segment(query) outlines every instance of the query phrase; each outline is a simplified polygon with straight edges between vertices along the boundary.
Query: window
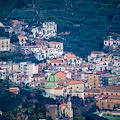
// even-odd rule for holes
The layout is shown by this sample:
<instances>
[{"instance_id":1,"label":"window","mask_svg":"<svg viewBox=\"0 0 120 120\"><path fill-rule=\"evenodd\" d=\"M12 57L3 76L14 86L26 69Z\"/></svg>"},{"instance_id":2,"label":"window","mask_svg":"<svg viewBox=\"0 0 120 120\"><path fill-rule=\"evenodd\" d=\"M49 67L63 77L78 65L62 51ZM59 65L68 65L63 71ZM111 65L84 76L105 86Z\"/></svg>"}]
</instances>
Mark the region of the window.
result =
<instances>
[{"instance_id":1,"label":"window","mask_svg":"<svg viewBox=\"0 0 120 120\"><path fill-rule=\"evenodd\" d=\"M113 93L110 94L113 95Z\"/></svg>"},{"instance_id":2,"label":"window","mask_svg":"<svg viewBox=\"0 0 120 120\"><path fill-rule=\"evenodd\" d=\"M102 107L104 104L105 103L102 103Z\"/></svg>"}]
</instances>

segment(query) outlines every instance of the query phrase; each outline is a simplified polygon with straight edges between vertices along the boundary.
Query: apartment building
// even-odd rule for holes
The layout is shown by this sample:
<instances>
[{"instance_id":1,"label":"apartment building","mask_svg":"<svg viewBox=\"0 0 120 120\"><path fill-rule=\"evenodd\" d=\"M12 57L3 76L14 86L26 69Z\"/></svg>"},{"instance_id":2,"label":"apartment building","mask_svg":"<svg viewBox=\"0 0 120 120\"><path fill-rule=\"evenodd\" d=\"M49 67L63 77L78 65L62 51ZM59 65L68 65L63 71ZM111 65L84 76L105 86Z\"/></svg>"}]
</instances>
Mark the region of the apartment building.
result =
<instances>
[{"instance_id":1,"label":"apartment building","mask_svg":"<svg viewBox=\"0 0 120 120\"><path fill-rule=\"evenodd\" d=\"M9 51L10 49L10 39L9 39L5 37L0 37L0 51Z\"/></svg>"},{"instance_id":2,"label":"apartment building","mask_svg":"<svg viewBox=\"0 0 120 120\"><path fill-rule=\"evenodd\" d=\"M100 86L99 81L99 77L100 75L96 73L98 72L91 72L93 73L89 73L88 76L88 83L89 87L94 88L99 88Z\"/></svg>"},{"instance_id":3,"label":"apartment building","mask_svg":"<svg viewBox=\"0 0 120 120\"><path fill-rule=\"evenodd\" d=\"M21 62L20 63L20 71L22 75L27 75L32 76L33 74L37 74L38 72L38 65L35 64L35 63Z\"/></svg>"}]
</instances>

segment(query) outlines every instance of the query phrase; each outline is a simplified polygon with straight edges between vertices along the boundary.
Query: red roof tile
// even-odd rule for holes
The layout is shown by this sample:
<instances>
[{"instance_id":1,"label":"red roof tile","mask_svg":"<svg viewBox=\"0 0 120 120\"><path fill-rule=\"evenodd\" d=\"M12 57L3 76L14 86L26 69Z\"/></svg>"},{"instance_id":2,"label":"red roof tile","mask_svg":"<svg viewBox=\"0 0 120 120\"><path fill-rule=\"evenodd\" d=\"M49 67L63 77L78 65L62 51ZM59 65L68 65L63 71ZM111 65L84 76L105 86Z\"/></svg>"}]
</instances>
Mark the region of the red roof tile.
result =
<instances>
[{"instance_id":1,"label":"red roof tile","mask_svg":"<svg viewBox=\"0 0 120 120\"><path fill-rule=\"evenodd\" d=\"M24 37L26 36L20 35L17 37Z\"/></svg>"},{"instance_id":2,"label":"red roof tile","mask_svg":"<svg viewBox=\"0 0 120 120\"><path fill-rule=\"evenodd\" d=\"M60 109L62 106L66 106L67 108L67 104L65 103L64 103L60 105L59 106Z\"/></svg>"},{"instance_id":3,"label":"red roof tile","mask_svg":"<svg viewBox=\"0 0 120 120\"><path fill-rule=\"evenodd\" d=\"M57 59L52 59L51 62L54 63L61 63L61 60Z\"/></svg>"},{"instance_id":4,"label":"red roof tile","mask_svg":"<svg viewBox=\"0 0 120 120\"><path fill-rule=\"evenodd\" d=\"M57 77L61 79L65 77L66 75L67 74L61 71L57 72L55 75L59 76Z\"/></svg>"},{"instance_id":5,"label":"red roof tile","mask_svg":"<svg viewBox=\"0 0 120 120\"><path fill-rule=\"evenodd\" d=\"M68 58L75 58L77 57L73 54L69 53L64 55Z\"/></svg>"},{"instance_id":6,"label":"red roof tile","mask_svg":"<svg viewBox=\"0 0 120 120\"><path fill-rule=\"evenodd\" d=\"M42 44L38 46L42 47L45 45Z\"/></svg>"},{"instance_id":7,"label":"red roof tile","mask_svg":"<svg viewBox=\"0 0 120 120\"><path fill-rule=\"evenodd\" d=\"M14 22L12 23L19 24L21 23L17 20L11 20Z\"/></svg>"},{"instance_id":8,"label":"red roof tile","mask_svg":"<svg viewBox=\"0 0 120 120\"><path fill-rule=\"evenodd\" d=\"M80 81L71 81L67 84L71 85L78 84L84 84L84 82Z\"/></svg>"},{"instance_id":9,"label":"red roof tile","mask_svg":"<svg viewBox=\"0 0 120 120\"><path fill-rule=\"evenodd\" d=\"M60 44L60 42L51 42L49 43L56 44Z\"/></svg>"},{"instance_id":10,"label":"red roof tile","mask_svg":"<svg viewBox=\"0 0 120 120\"><path fill-rule=\"evenodd\" d=\"M64 88L62 87L58 87L54 89L58 90L62 90Z\"/></svg>"}]
</instances>

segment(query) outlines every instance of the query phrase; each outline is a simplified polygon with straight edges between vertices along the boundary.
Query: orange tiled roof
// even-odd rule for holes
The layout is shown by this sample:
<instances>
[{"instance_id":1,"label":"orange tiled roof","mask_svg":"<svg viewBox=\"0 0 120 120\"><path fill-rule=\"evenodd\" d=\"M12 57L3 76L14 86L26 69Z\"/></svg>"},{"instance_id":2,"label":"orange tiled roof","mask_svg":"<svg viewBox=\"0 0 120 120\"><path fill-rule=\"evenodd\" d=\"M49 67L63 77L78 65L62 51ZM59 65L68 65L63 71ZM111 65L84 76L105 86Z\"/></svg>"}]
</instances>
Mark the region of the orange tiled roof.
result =
<instances>
[{"instance_id":1,"label":"orange tiled roof","mask_svg":"<svg viewBox=\"0 0 120 120\"><path fill-rule=\"evenodd\" d=\"M104 87L99 88L102 90L103 90L106 88Z\"/></svg>"},{"instance_id":2,"label":"orange tiled roof","mask_svg":"<svg viewBox=\"0 0 120 120\"><path fill-rule=\"evenodd\" d=\"M61 42L51 42L49 43L55 44L59 44Z\"/></svg>"},{"instance_id":3,"label":"orange tiled roof","mask_svg":"<svg viewBox=\"0 0 120 120\"><path fill-rule=\"evenodd\" d=\"M12 23L19 24L21 23L17 20L11 20L14 22Z\"/></svg>"},{"instance_id":4,"label":"orange tiled roof","mask_svg":"<svg viewBox=\"0 0 120 120\"><path fill-rule=\"evenodd\" d=\"M45 48L41 48L46 51L48 49Z\"/></svg>"},{"instance_id":5,"label":"orange tiled roof","mask_svg":"<svg viewBox=\"0 0 120 120\"><path fill-rule=\"evenodd\" d=\"M58 90L62 90L64 88L62 87L58 87L54 89Z\"/></svg>"},{"instance_id":6,"label":"orange tiled roof","mask_svg":"<svg viewBox=\"0 0 120 120\"><path fill-rule=\"evenodd\" d=\"M73 81L75 80L71 81L68 83L69 85L80 84L84 84L84 82L80 81Z\"/></svg>"},{"instance_id":7,"label":"orange tiled roof","mask_svg":"<svg viewBox=\"0 0 120 120\"><path fill-rule=\"evenodd\" d=\"M24 37L26 36L20 35L17 37Z\"/></svg>"},{"instance_id":8,"label":"orange tiled roof","mask_svg":"<svg viewBox=\"0 0 120 120\"><path fill-rule=\"evenodd\" d=\"M57 77L61 79L65 77L66 75L64 72L60 71L55 74L55 75L59 76Z\"/></svg>"},{"instance_id":9,"label":"orange tiled roof","mask_svg":"<svg viewBox=\"0 0 120 120\"><path fill-rule=\"evenodd\" d=\"M42 44L38 46L42 47L45 45Z\"/></svg>"},{"instance_id":10,"label":"orange tiled roof","mask_svg":"<svg viewBox=\"0 0 120 120\"><path fill-rule=\"evenodd\" d=\"M68 58L75 58L77 57L73 54L69 53L64 55Z\"/></svg>"},{"instance_id":11,"label":"orange tiled roof","mask_svg":"<svg viewBox=\"0 0 120 120\"><path fill-rule=\"evenodd\" d=\"M60 105L59 106L60 109L62 106L66 106L67 108L67 104L65 103L64 103Z\"/></svg>"},{"instance_id":12,"label":"orange tiled roof","mask_svg":"<svg viewBox=\"0 0 120 120\"><path fill-rule=\"evenodd\" d=\"M9 89L10 92L18 92L20 90L16 88L13 89Z\"/></svg>"},{"instance_id":13,"label":"orange tiled roof","mask_svg":"<svg viewBox=\"0 0 120 120\"><path fill-rule=\"evenodd\" d=\"M52 59L51 62L54 63L61 63L61 60L57 59Z\"/></svg>"}]
</instances>

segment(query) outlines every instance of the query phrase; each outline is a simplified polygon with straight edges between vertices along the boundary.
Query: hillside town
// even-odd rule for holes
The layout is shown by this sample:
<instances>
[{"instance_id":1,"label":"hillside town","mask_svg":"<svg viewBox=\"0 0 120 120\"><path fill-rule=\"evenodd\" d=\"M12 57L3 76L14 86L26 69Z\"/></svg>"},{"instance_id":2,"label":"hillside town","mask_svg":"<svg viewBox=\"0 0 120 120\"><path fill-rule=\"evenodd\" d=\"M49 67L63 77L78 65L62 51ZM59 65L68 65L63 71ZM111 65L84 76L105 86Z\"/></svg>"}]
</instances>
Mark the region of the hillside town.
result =
<instances>
[{"instance_id":1,"label":"hillside town","mask_svg":"<svg viewBox=\"0 0 120 120\"><path fill-rule=\"evenodd\" d=\"M8 61L0 60L0 79L5 80L14 84L7 89L14 94L20 94L20 87L27 86L33 89L37 88L41 89L45 91L44 97L51 98L55 100L59 97L63 98L63 101L59 105L55 104L46 104L46 116L51 116L53 120L58 120L64 118L64 117L69 120L73 120L73 116L74 112L72 105L71 98L75 96L81 98L84 102L88 98L95 98L95 104L98 108L94 111L105 111L106 109L109 114L113 114L111 111L117 112L115 114L120 115L120 54L114 54L114 52L120 50L120 39L118 36L115 40L112 36L109 36L104 40L103 45L103 49L108 50L113 52L96 51L92 51L88 57L86 62L81 56L77 56L71 52L64 51L64 45L62 41L60 42L52 41L52 39L57 37L57 24L54 22L44 22L41 27L29 27L29 24L22 21L14 20L10 20L12 21L4 24L0 23L0 27L4 28L5 32L9 32L9 38L4 37L0 37L0 54L6 52L14 53L19 48L23 55L29 58L29 55L33 55L33 57L39 62L26 61L22 61L17 62L13 61ZM12 37L13 33L17 36L18 41L12 43L10 38ZM30 31L24 31L29 28ZM68 97L68 98L65 102L64 99ZM1 109L1 116L3 111Z\"/></svg>"}]
</instances>

